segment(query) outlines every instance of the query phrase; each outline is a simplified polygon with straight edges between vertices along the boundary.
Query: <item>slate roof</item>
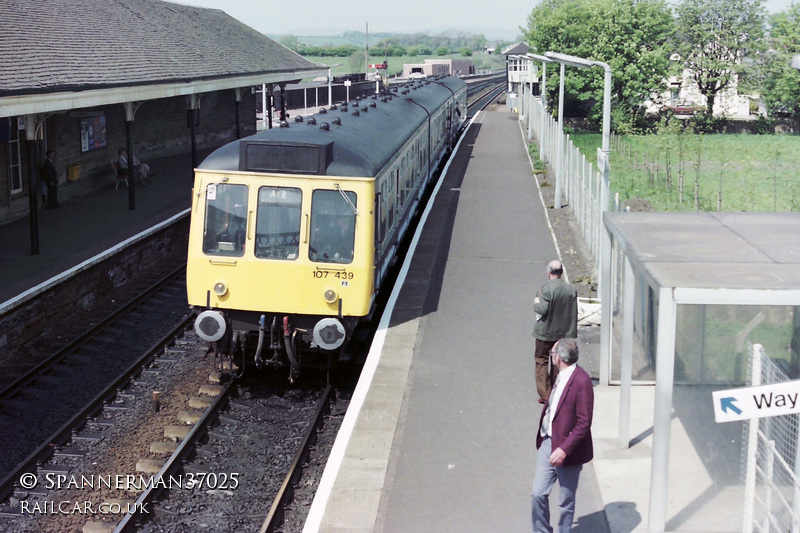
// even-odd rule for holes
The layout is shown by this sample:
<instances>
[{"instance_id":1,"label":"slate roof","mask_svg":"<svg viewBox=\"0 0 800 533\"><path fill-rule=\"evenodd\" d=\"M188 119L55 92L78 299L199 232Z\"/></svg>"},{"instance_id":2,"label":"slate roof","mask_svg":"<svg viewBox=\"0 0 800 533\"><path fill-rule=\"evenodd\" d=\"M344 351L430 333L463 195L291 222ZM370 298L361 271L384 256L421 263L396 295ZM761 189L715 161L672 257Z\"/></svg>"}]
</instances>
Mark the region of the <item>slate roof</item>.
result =
<instances>
[{"instance_id":1,"label":"slate roof","mask_svg":"<svg viewBox=\"0 0 800 533\"><path fill-rule=\"evenodd\" d=\"M219 10L180 5L158 0L1 0L0 5L0 97L18 95L217 79L264 73L318 71L320 67Z\"/></svg>"},{"instance_id":2,"label":"slate roof","mask_svg":"<svg viewBox=\"0 0 800 533\"><path fill-rule=\"evenodd\" d=\"M520 42L513 45L509 45L509 46L502 50L501 54L506 56L514 54L525 54L530 51L530 47L524 42Z\"/></svg>"}]
</instances>

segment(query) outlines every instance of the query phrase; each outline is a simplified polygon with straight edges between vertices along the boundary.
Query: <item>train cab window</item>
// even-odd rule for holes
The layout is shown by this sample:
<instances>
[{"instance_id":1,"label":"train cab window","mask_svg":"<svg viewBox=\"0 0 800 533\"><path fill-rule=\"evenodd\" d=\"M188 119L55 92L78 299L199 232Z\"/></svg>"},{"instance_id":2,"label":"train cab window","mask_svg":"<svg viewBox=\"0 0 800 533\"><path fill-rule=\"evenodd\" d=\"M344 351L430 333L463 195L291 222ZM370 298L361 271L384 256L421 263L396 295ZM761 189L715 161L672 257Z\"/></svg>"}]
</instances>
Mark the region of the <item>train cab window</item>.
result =
<instances>
[{"instance_id":1,"label":"train cab window","mask_svg":"<svg viewBox=\"0 0 800 533\"><path fill-rule=\"evenodd\" d=\"M255 256L259 258L290 260L296 260L298 256L300 237L302 192L299 188L277 187L260 187L258 196L255 237Z\"/></svg>"},{"instance_id":2,"label":"train cab window","mask_svg":"<svg viewBox=\"0 0 800 533\"><path fill-rule=\"evenodd\" d=\"M349 264L353 261L354 250L356 219L357 197L356 192L335 190L315 190L312 195L309 249L309 259L316 262L329 263Z\"/></svg>"},{"instance_id":3,"label":"train cab window","mask_svg":"<svg viewBox=\"0 0 800 533\"><path fill-rule=\"evenodd\" d=\"M208 255L241 257L244 253L244 244L246 231L248 186L220 183L213 183L206 186L206 209L203 246L203 252Z\"/></svg>"}]
</instances>

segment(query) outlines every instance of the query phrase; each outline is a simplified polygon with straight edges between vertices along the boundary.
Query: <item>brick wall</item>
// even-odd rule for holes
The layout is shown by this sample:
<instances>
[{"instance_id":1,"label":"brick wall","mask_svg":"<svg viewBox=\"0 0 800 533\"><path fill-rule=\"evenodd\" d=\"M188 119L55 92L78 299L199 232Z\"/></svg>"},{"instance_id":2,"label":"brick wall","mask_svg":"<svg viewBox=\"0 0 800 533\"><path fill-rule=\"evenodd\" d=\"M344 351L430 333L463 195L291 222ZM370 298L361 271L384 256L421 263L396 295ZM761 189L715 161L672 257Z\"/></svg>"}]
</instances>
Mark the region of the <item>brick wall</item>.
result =
<instances>
[{"instance_id":1,"label":"brick wall","mask_svg":"<svg viewBox=\"0 0 800 533\"><path fill-rule=\"evenodd\" d=\"M102 262L96 264L0 316L0 359L37 350L36 339L60 325L63 317L77 314L92 307L96 299L118 287L145 275L148 270L184 262L187 248L189 219L188 215L150 237L137 242Z\"/></svg>"}]
</instances>

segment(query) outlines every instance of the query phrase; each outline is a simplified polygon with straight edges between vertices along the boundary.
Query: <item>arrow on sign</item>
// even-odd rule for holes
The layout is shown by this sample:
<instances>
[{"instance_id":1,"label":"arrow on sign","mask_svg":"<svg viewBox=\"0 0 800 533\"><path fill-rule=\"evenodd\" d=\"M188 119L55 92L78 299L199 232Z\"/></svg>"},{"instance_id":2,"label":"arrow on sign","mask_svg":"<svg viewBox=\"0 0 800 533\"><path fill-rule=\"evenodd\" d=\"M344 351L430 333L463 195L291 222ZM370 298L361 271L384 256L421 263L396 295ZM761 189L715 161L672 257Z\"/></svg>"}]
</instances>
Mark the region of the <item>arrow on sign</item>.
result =
<instances>
[{"instance_id":1,"label":"arrow on sign","mask_svg":"<svg viewBox=\"0 0 800 533\"><path fill-rule=\"evenodd\" d=\"M729 408L738 415L742 413L742 410L735 406L734 403L737 399L734 397L720 398L720 406L723 412L727 412Z\"/></svg>"}]
</instances>

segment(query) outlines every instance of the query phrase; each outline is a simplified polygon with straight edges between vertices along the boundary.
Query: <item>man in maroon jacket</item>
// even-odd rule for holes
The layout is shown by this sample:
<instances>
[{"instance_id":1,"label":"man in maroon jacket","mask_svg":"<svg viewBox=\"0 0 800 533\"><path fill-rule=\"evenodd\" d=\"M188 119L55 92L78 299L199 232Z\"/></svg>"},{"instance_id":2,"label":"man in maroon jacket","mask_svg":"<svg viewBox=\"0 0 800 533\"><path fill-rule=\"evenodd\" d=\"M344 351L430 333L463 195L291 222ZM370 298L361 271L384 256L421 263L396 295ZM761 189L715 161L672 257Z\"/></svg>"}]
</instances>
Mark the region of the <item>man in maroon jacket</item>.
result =
<instances>
[{"instance_id":1,"label":"man in maroon jacket","mask_svg":"<svg viewBox=\"0 0 800 533\"><path fill-rule=\"evenodd\" d=\"M576 364L578 359L578 347L575 339L559 339L550 352L552 364L558 368L559 372L548 401L543 408L536 437L537 462L532 495L532 509L533 531L552 533L553 529L550 524L549 495L556 479L559 483L559 533L571 532L575 506L575 496L582 466L593 458L591 427L593 412L593 390L590 376Z\"/></svg>"}]
</instances>

